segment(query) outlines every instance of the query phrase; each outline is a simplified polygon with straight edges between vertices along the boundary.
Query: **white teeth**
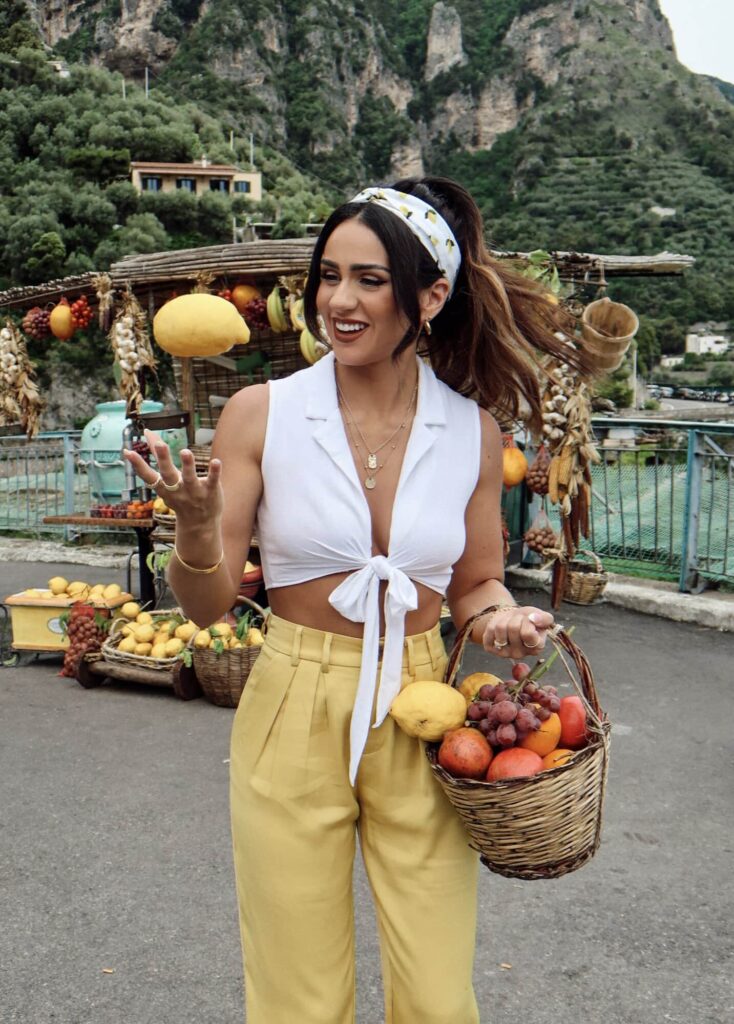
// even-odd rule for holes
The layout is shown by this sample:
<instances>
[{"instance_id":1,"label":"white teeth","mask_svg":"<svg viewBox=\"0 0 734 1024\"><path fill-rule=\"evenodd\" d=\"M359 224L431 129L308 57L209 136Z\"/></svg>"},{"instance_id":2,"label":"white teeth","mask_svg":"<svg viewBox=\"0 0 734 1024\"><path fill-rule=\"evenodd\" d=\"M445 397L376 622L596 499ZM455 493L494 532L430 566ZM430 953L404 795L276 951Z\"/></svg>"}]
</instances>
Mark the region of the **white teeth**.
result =
<instances>
[{"instance_id":1,"label":"white teeth","mask_svg":"<svg viewBox=\"0 0 734 1024\"><path fill-rule=\"evenodd\" d=\"M355 332L361 330L368 325L364 324L344 323L336 322L336 326L338 330L345 332Z\"/></svg>"}]
</instances>

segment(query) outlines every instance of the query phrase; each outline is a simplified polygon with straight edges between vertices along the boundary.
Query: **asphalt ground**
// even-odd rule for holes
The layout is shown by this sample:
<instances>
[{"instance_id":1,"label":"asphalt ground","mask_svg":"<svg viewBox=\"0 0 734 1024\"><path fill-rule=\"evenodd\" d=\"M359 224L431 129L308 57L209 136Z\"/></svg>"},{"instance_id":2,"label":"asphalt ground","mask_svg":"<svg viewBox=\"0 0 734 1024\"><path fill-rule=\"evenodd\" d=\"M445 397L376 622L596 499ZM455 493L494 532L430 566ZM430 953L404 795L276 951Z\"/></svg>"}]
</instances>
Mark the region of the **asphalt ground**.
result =
<instances>
[{"instance_id":1,"label":"asphalt ground","mask_svg":"<svg viewBox=\"0 0 734 1024\"><path fill-rule=\"evenodd\" d=\"M113 682L89 691L58 675L60 658L42 655L28 665L0 669L0 1021L7 1024L242 1024L242 979L227 810L228 741L233 712L199 700L180 702L171 691ZM614 724L602 846L594 859L577 872L553 881L514 881L481 869L475 982L483 1024L726 1024L733 1020L732 735L734 642L730 634L605 606L564 606L559 616L591 660L603 706ZM358 861L355 876L359 1024L383 1022L378 947L368 884ZM71 579L69 565L6 563L0 569L4 594L37 585L59 572ZM122 571L79 566L78 579L122 583ZM502 664L474 649L465 658L466 671ZM547 607L547 595L523 593L523 600Z\"/></svg>"}]
</instances>

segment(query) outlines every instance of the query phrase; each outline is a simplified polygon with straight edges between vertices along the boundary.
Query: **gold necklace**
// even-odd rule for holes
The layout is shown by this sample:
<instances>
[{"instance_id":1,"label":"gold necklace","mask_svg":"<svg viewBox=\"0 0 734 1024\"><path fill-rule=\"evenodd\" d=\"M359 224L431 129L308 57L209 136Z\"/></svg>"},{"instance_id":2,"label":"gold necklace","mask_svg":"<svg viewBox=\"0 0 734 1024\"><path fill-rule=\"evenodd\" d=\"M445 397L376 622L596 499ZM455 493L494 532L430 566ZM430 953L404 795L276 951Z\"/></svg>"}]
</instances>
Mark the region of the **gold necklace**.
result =
<instances>
[{"instance_id":1,"label":"gold necklace","mask_svg":"<svg viewBox=\"0 0 734 1024\"><path fill-rule=\"evenodd\" d=\"M411 409L416 398L418 389L417 379L402 421L393 433L372 451L363 434L355 420L354 415L337 381L337 392L338 398L349 415L350 419L345 418L345 423L350 439L356 450L365 471L367 475L364 480L364 486L371 491L376 485L376 475L387 463L397 446L397 443L393 443L390 451L382 463L378 463L378 453L387 445L391 443L400 431L405 429ZM367 454L367 462L363 462L360 450L360 444L353 435L352 427L356 430Z\"/></svg>"}]
</instances>

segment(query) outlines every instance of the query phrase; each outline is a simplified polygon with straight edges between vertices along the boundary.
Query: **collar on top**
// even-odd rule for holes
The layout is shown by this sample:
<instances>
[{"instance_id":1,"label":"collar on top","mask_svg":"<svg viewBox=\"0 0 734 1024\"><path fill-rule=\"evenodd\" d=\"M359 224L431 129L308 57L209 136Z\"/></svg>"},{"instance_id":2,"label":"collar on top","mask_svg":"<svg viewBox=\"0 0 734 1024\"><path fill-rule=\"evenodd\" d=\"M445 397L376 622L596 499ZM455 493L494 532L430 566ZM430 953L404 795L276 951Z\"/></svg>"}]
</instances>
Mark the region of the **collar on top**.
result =
<instances>
[{"instance_id":1,"label":"collar on top","mask_svg":"<svg viewBox=\"0 0 734 1024\"><path fill-rule=\"evenodd\" d=\"M331 351L308 370L305 376L307 392L306 418L316 420L327 420L338 407L335 371L335 357ZM440 384L433 371L421 358L417 357L419 371L418 403L414 422L429 425L445 426L446 422L446 409L445 400Z\"/></svg>"}]
</instances>

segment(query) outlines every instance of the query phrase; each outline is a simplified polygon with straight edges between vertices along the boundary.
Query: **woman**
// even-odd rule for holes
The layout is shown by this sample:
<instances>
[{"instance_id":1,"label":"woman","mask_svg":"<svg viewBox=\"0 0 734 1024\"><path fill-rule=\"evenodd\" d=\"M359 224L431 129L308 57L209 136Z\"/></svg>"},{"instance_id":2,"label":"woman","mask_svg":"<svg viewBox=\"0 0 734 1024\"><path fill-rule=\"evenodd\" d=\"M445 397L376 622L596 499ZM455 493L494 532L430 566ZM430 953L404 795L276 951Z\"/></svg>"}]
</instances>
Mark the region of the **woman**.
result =
<instances>
[{"instance_id":1,"label":"woman","mask_svg":"<svg viewBox=\"0 0 734 1024\"><path fill-rule=\"evenodd\" d=\"M475 933L477 861L458 818L431 774L421 743L403 734L386 712L400 688L416 678L442 679L446 658L437 623L445 595L457 628L482 609L493 608L477 622L471 637L498 657L515 659L539 654L554 618L538 608L516 606L503 584L500 502L502 458L500 430L486 408L514 417L522 401L529 421L539 422L539 395L533 349L570 356L557 339L559 313L530 282L501 268L484 249L480 212L467 192L444 178L402 180L391 189L368 189L330 216L316 244L305 293L306 318L312 332L325 331L332 349L318 364L282 380L248 387L231 397L219 421L208 476L197 479L192 453L183 450L180 475L159 438L149 435L161 475L127 452L137 472L177 513L176 554L169 566L169 581L186 615L206 626L233 606L255 522L272 614L261 654L250 675L234 721L231 758L231 800L235 861L245 964L248 1024L345 1024L354 1020L352 869L357 832L377 908L388 1024L475 1024L479 1018L471 981Z\"/></svg>"}]
</instances>

